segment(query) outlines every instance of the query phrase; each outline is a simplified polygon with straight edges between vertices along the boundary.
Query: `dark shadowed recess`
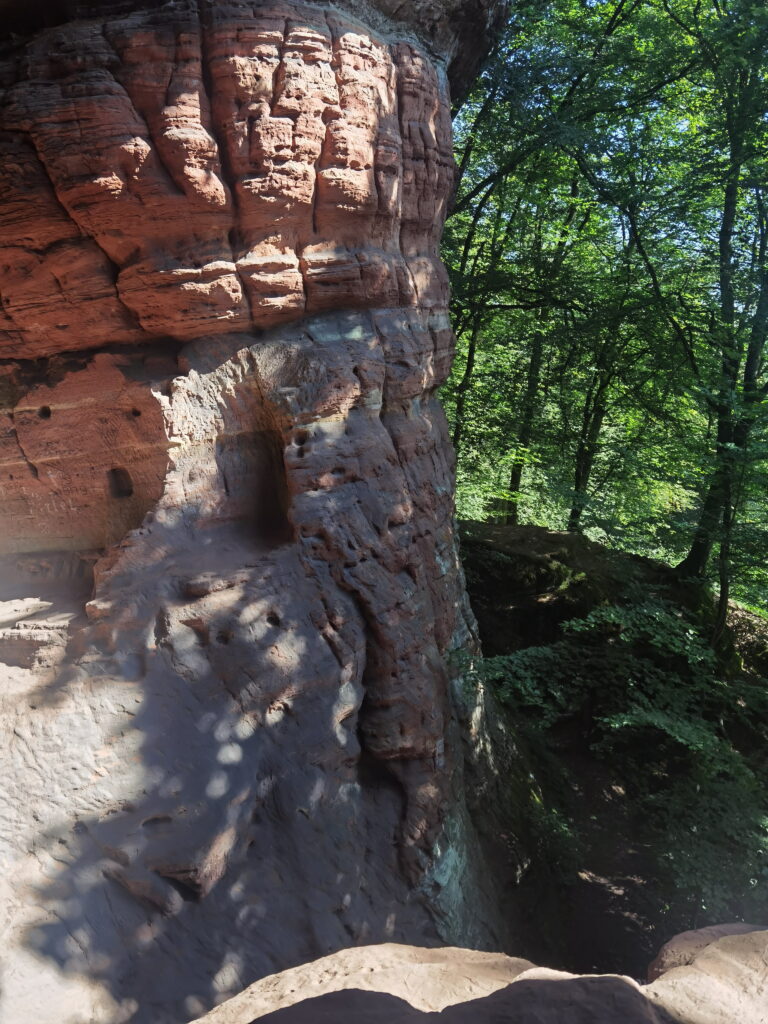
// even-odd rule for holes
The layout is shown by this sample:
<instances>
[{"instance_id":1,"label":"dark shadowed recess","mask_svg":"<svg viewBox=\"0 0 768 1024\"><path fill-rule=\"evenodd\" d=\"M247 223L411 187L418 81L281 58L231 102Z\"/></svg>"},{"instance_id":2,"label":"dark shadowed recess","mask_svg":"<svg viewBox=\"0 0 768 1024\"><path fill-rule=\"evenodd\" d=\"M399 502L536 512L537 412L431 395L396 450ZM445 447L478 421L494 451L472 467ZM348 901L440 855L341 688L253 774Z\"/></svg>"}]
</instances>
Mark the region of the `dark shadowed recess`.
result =
<instances>
[{"instance_id":1,"label":"dark shadowed recess","mask_svg":"<svg viewBox=\"0 0 768 1024\"><path fill-rule=\"evenodd\" d=\"M89 3L84 3L80 0L0 0L0 39L4 39L15 33L27 33L54 26L79 17L87 17L107 7L116 13L125 13L144 5L140 0L95 0Z\"/></svg>"}]
</instances>

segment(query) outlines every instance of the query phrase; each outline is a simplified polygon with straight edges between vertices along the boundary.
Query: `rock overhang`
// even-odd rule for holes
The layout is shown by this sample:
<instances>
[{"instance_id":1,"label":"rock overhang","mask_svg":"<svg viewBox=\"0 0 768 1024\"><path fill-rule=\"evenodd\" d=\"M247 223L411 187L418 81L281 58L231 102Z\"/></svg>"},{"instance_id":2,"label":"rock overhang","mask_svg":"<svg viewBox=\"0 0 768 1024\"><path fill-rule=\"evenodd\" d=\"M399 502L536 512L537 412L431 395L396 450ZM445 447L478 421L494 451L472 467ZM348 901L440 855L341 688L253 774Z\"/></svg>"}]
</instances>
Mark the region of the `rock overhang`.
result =
<instances>
[{"instance_id":1,"label":"rock overhang","mask_svg":"<svg viewBox=\"0 0 768 1024\"><path fill-rule=\"evenodd\" d=\"M447 68L454 100L463 94L500 31L511 0L376 0L308 0L309 4L339 8L386 33L395 29L400 38L406 30ZM0 0L0 41L18 33L25 34L74 19L97 16L105 11L124 14L143 8L163 6L150 0L27 0ZM200 10L223 4L222 0L196 0Z\"/></svg>"}]
</instances>

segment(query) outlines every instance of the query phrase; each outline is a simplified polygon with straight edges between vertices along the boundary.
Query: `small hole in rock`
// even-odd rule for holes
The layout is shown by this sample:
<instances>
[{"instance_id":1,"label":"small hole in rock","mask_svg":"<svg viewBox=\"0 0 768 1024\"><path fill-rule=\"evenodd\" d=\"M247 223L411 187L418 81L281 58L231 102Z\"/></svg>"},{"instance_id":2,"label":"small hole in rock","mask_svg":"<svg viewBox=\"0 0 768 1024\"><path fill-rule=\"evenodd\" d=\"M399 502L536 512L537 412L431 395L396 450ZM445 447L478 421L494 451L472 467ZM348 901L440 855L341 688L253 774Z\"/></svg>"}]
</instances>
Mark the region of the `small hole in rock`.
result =
<instances>
[{"instance_id":1,"label":"small hole in rock","mask_svg":"<svg viewBox=\"0 0 768 1024\"><path fill-rule=\"evenodd\" d=\"M305 430L301 430L296 432L295 439L295 444L298 446L303 446L309 439L309 433Z\"/></svg>"},{"instance_id":2,"label":"small hole in rock","mask_svg":"<svg viewBox=\"0 0 768 1024\"><path fill-rule=\"evenodd\" d=\"M133 496L133 483L131 475L125 468L118 467L110 470L108 474L110 492L113 498L126 498Z\"/></svg>"},{"instance_id":3,"label":"small hole in rock","mask_svg":"<svg viewBox=\"0 0 768 1024\"><path fill-rule=\"evenodd\" d=\"M140 417L142 415L142 411L137 408L132 408L131 411L131 415L136 418Z\"/></svg>"},{"instance_id":4,"label":"small hole in rock","mask_svg":"<svg viewBox=\"0 0 768 1024\"><path fill-rule=\"evenodd\" d=\"M51 408L47 404L38 409L38 414L39 418L44 419L50 419L52 414Z\"/></svg>"},{"instance_id":5,"label":"small hole in rock","mask_svg":"<svg viewBox=\"0 0 768 1024\"><path fill-rule=\"evenodd\" d=\"M163 875L158 872L181 896L185 902L199 902L202 894L199 888L193 884L189 884L177 878L167 875Z\"/></svg>"},{"instance_id":6,"label":"small hole in rock","mask_svg":"<svg viewBox=\"0 0 768 1024\"><path fill-rule=\"evenodd\" d=\"M267 623L271 626L275 627L280 626L281 622L280 617L276 613L272 612L266 616Z\"/></svg>"},{"instance_id":7,"label":"small hole in rock","mask_svg":"<svg viewBox=\"0 0 768 1024\"><path fill-rule=\"evenodd\" d=\"M232 637L232 633L230 631L222 630L218 632L216 639L218 643L225 645L229 643Z\"/></svg>"}]
</instances>

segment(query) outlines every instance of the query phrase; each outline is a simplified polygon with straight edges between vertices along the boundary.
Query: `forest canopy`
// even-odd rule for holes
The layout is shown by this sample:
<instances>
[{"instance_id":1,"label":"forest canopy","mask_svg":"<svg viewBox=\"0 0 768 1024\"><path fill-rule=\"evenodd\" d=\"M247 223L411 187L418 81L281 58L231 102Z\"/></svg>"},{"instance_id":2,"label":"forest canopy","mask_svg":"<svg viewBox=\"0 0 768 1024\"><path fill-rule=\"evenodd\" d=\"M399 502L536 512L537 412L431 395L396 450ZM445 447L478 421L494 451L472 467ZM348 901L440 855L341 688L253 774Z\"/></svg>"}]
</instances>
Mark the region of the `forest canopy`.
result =
<instances>
[{"instance_id":1,"label":"forest canopy","mask_svg":"<svg viewBox=\"0 0 768 1024\"><path fill-rule=\"evenodd\" d=\"M535 524L578 532L612 546L676 564L682 577L712 581L720 591L722 618L729 597L768 613L768 365L768 6L754 0L518 0L496 52L455 118L459 181L443 247L453 286L458 349L453 375L443 392L458 458L458 513L462 518Z\"/></svg>"}]
</instances>

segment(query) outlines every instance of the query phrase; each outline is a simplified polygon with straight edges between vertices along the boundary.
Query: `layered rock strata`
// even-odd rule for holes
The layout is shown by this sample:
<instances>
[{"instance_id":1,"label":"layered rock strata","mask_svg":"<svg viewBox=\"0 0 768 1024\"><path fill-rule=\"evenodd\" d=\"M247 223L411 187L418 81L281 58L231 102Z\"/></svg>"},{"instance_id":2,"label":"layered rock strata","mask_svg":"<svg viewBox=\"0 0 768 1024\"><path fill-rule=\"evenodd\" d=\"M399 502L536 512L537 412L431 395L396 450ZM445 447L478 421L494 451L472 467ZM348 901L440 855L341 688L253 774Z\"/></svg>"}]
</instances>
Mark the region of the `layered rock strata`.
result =
<instances>
[{"instance_id":1,"label":"layered rock strata","mask_svg":"<svg viewBox=\"0 0 768 1024\"><path fill-rule=\"evenodd\" d=\"M420 884L433 857L460 754L452 748L446 653L468 640L470 625L452 531L452 456L435 391L447 375L452 352L446 276L436 251L453 178L446 72L430 51L457 52L456 31L469 11L490 16L491 3L430 4L424 44L413 37L420 5L373 4L362 23L344 6L246 0L170 0L165 4L98 3L26 40L10 36L0 66L0 543L4 563L0 595L0 716L6 789L0 822L5 973L0 1005L8 1021L88 1020L92 1024L185 1021L265 973L356 942L399 937L428 942L437 938Z\"/></svg>"}]
</instances>

